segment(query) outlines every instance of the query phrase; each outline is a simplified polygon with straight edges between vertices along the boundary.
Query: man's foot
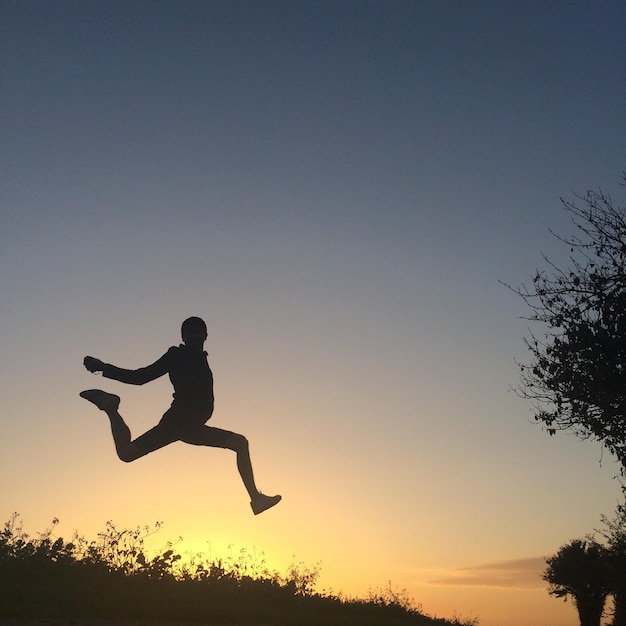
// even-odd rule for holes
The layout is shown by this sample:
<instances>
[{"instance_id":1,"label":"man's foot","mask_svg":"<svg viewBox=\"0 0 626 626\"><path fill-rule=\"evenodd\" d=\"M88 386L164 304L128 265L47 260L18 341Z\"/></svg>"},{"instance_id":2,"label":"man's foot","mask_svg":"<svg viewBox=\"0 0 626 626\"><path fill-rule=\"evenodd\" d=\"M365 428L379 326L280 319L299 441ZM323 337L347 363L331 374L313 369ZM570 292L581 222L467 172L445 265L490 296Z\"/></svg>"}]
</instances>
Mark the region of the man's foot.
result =
<instances>
[{"instance_id":1,"label":"man's foot","mask_svg":"<svg viewBox=\"0 0 626 626\"><path fill-rule=\"evenodd\" d=\"M120 403L120 397L97 389L92 389L83 391L79 394L81 397L93 403L98 408L103 411L112 410L117 410Z\"/></svg>"},{"instance_id":2,"label":"man's foot","mask_svg":"<svg viewBox=\"0 0 626 626\"><path fill-rule=\"evenodd\" d=\"M281 502L281 495L269 496L259 493L250 503L252 509L255 515L257 515Z\"/></svg>"}]
</instances>

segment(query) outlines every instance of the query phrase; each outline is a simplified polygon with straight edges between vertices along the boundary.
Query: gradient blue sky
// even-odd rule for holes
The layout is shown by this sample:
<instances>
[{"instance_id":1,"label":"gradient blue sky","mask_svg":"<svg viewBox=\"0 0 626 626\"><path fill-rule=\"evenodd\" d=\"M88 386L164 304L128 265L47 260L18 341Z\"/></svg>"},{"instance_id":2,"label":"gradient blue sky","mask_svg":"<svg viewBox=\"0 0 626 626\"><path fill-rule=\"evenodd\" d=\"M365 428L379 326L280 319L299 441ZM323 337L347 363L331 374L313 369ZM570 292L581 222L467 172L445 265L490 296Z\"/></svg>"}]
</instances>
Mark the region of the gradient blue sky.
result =
<instances>
[{"instance_id":1,"label":"gradient blue sky","mask_svg":"<svg viewBox=\"0 0 626 626\"><path fill-rule=\"evenodd\" d=\"M523 303L497 281L520 284L542 263L542 250L561 260L564 252L547 231L572 232L558 198L600 186L621 203L619 180L625 166L626 6L622 1L325 2L11 1L0 1L1 54L0 439L0 515L20 511L28 531L42 530L55 515L65 536L75 529L92 537L108 519L130 526L163 520L163 541L182 535L191 548L256 547L279 569L295 558L322 567L320 586L360 594L391 581L436 616L480 616L482 626L574 626L575 609L548 597L540 577L544 557L599 525L601 514L612 515L620 495L615 463L595 444L564 436L550 438L533 422L530 407L509 390L518 380L514 358L525 359ZM105 418L76 394L97 385L122 395L122 411L136 435L154 424L170 403L167 380L136 389L92 377L81 368L85 353L128 368L146 365L179 341L179 323L189 315L202 315L210 326L207 347L216 382L217 407L212 424L248 435L260 487L285 496L279 507L258 518L252 517L230 453L175 445L128 466L116 461Z\"/></svg>"}]
</instances>

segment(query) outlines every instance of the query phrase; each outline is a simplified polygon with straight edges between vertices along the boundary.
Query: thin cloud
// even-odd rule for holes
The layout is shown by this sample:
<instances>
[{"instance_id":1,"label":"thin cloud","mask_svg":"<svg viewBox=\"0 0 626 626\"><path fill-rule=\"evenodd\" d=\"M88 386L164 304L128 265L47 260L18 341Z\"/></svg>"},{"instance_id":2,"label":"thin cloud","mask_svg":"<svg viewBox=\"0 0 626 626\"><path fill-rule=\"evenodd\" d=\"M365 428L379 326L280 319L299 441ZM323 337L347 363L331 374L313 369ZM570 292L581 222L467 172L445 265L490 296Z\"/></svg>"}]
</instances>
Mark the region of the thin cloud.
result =
<instances>
[{"instance_id":1,"label":"thin cloud","mask_svg":"<svg viewBox=\"0 0 626 626\"><path fill-rule=\"evenodd\" d=\"M468 586L518 588L538 588L546 585L542 578L542 574L546 567L545 557L531 557L529 558L513 559L454 569L449 571L446 576L428 581L431 585L454 586Z\"/></svg>"}]
</instances>

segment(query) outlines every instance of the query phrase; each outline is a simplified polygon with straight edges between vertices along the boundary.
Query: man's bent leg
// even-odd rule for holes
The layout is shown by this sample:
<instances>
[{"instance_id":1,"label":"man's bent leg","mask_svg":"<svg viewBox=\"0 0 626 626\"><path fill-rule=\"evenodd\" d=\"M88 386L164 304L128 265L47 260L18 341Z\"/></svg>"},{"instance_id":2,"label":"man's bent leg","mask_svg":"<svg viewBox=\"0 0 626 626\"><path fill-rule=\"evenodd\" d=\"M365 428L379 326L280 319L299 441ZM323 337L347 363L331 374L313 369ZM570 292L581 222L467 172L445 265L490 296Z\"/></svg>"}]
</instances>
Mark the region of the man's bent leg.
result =
<instances>
[{"instance_id":1,"label":"man's bent leg","mask_svg":"<svg viewBox=\"0 0 626 626\"><path fill-rule=\"evenodd\" d=\"M125 462L131 462L143 455L137 447L131 440L131 434L130 430L119 413L116 411L106 411L110 421L111 429L115 447L119 459Z\"/></svg>"},{"instance_id":2,"label":"man's bent leg","mask_svg":"<svg viewBox=\"0 0 626 626\"><path fill-rule=\"evenodd\" d=\"M115 447L118 457L124 462L131 462L175 440L167 433L162 433L158 426L131 442L131 434L130 430L117 410L121 399L116 395L93 389L84 391L78 395L91 402L106 413L109 418Z\"/></svg>"},{"instance_id":3,"label":"man's bent leg","mask_svg":"<svg viewBox=\"0 0 626 626\"><path fill-rule=\"evenodd\" d=\"M236 452L237 456L237 465L239 473L250 496L250 504L255 516L279 503L281 499L281 495L269 496L261 493L257 488L255 484L249 451L249 444L247 438L241 435L232 432L228 447Z\"/></svg>"},{"instance_id":4,"label":"man's bent leg","mask_svg":"<svg viewBox=\"0 0 626 626\"><path fill-rule=\"evenodd\" d=\"M131 433L118 411L120 400L119 396L95 389L82 391L79 395L85 399L91 402L98 408L106 413L109 418L116 451L119 458L126 463L142 456L138 449L131 442Z\"/></svg>"},{"instance_id":5,"label":"man's bent leg","mask_svg":"<svg viewBox=\"0 0 626 626\"><path fill-rule=\"evenodd\" d=\"M249 452L249 447L247 439L243 436L233 432L205 425L201 425L185 431L184 435L180 437L181 441L194 445L201 445L232 450L236 452L237 458L237 467L245 487L251 499L257 496L259 492L255 484Z\"/></svg>"},{"instance_id":6,"label":"man's bent leg","mask_svg":"<svg viewBox=\"0 0 626 626\"><path fill-rule=\"evenodd\" d=\"M129 443L134 448L136 456L130 459L131 461L146 455L154 451L180 440L179 434L174 431L170 428L160 423Z\"/></svg>"},{"instance_id":7,"label":"man's bent leg","mask_svg":"<svg viewBox=\"0 0 626 626\"><path fill-rule=\"evenodd\" d=\"M249 495L252 501L260 495L255 483L249 450L249 442L245 436L232 432L228 442L227 449L235 450L238 471Z\"/></svg>"},{"instance_id":8,"label":"man's bent leg","mask_svg":"<svg viewBox=\"0 0 626 626\"><path fill-rule=\"evenodd\" d=\"M248 439L242 435L229 431L203 425L188 431L179 439L190 444L217 447L236 451L237 467L242 480L251 500L251 505L254 513L257 514L280 502L281 496L266 496L260 493L256 486L250 456Z\"/></svg>"}]
</instances>

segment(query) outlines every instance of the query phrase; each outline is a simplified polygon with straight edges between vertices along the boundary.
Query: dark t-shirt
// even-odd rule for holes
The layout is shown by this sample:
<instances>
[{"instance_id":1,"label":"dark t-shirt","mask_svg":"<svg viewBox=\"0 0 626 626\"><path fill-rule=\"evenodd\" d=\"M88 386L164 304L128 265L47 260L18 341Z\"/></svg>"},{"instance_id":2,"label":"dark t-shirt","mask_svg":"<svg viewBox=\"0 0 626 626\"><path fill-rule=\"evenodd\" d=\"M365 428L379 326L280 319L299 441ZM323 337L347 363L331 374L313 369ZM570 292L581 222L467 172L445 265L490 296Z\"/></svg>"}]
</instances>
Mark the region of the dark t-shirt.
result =
<instances>
[{"instance_id":1,"label":"dark t-shirt","mask_svg":"<svg viewBox=\"0 0 626 626\"><path fill-rule=\"evenodd\" d=\"M210 417L214 407L213 376L207 360L207 353L198 351L181 344L179 347L171 347L164 355L151 365L134 370L123 369L112 365L105 365L102 376L128 384L141 385L156 379L167 373L174 388L172 407L191 410L201 412Z\"/></svg>"}]
</instances>

